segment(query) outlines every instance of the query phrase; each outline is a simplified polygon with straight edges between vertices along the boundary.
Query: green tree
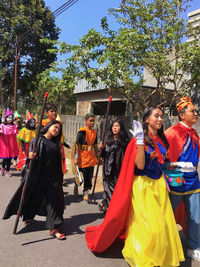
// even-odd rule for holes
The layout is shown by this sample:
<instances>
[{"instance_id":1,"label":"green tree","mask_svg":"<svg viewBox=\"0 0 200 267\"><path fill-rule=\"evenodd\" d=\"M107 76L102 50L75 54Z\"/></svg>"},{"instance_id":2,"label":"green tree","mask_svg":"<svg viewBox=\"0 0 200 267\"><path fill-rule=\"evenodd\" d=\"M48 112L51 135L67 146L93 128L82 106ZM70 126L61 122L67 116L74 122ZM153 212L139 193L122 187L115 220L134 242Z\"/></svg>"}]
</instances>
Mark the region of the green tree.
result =
<instances>
[{"instance_id":1,"label":"green tree","mask_svg":"<svg viewBox=\"0 0 200 267\"><path fill-rule=\"evenodd\" d=\"M31 110L38 112L41 108L43 99L41 98L47 90L48 93L48 102L52 102L56 104L58 108L58 113L63 114L74 115L76 112L76 99L73 93L75 82L75 72L72 66L67 68L63 68L56 64L54 64L48 69L43 72L37 76L37 79L39 86L38 90L33 93L33 98L37 100L32 106ZM59 78L52 75L53 72L58 72L62 73L62 78Z\"/></svg>"},{"instance_id":2,"label":"green tree","mask_svg":"<svg viewBox=\"0 0 200 267\"><path fill-rule=\"evenodd\" d=\"M78 45L73 45L61 43L58 51L62 54L69 54L68 63L74 65L78 70L76 74L79 79L84 78L94 86L100 81L104 83L109 90L114 94L121 95L130 101L134 111L142 112L146 104L155 104L172 105L174 99L182 93L192 93L194 87L197 83L199 67L195 55L199 53L196 48L199 40L195 32L193 32L195 39L191 42L185 42L189 31L193 31L185 20L181 18L181 12L186 12L189 0L184 3L180 0L123 0L119 8L110 9L110 13L113 15L120 26L116 32L110 29L106 18L103 18L101 22L103 32L101 33L93 29L80 39ZM144 69L148 71L155 80L156 84L155 89L142 89ZM188 71L193 74L188 76Z\"/></svg>"},{"instance_id":3,"label":"green tree","mask_svg":"<svg viewBox=\"0 0 200 267\"><path fill-rule=\"evenodd\" d=\"M59 30L55 24L55 19L51 11L45 6L45 2L42 0L0 0L0 48L0 78L2 81L2 86L0 87L1 93L1 106L9 106L12 104L14 88L14 64L15 58L16 36L17 34L18 38L17 46L18 48L18 89L17 94L18 98L18 102L20 106L26 105L27 106L35 100L31 98L31 93L38 89L38 85L36 82L36 76L47 68L48 68L50 64L56 60L56 55L48 52L47 49L52 48L52 44L41 44L40 39L43 38L47 38L51 40L57 40L59 35Z\"/></svg>"}]
</instances>

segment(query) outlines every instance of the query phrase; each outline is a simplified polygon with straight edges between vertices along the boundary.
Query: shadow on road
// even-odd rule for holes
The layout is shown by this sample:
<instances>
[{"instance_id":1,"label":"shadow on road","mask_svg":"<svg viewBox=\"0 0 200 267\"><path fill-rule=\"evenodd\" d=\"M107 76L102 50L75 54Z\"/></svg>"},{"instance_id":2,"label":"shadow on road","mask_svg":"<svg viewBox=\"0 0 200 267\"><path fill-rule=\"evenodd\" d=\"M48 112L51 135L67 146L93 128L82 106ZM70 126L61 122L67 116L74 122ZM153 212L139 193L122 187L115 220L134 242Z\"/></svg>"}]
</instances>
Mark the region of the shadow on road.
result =
<instances>
[{"instance_id":1,"label":"shadow on road","mask_svg":"<svg viewBox=\"0 0 200 267\"><path fill-rule=\"evenodd\" d=\"M45 241L52 239L54 239L54 237L48 237L50 238L45 238L38 240L27 242L22 244L22 246L28 245L40 242Z\"/></svg>"},{"instance_id":2,"label":"shadow on road","mask_svg":"<svg viewBox=\"0 0 200 267\"><path fill-rule=\"evenodd\" d=\"M64 193L64 198L65 206L69 206L73 203L79 203L83 201L83 195L67 195L69 194L65 195ZM95 193L93 200L94 198L94 202L90 203L87 204L89 205L98 205L98 204L97 200L102 199L102 194L104 193L100 192L96 192L98 193Z\"/></svg>"},{"instance_id":3,"label":"shadow on road","mask_svg":"<svg viewBox=\"0 0 200 267\"><path fill-rule=\"evenodd\" d=\"M75 215L69 218L66 218L62 227L62 230L67 236L77 234L82 234L86 233L84 231L80 229L81 226L90 224L98 219L100 219L104 218L104 214L100 213L87 213L89 214L85 214Z\"/></svg>"},{"instance_id":4,"label":"shadow on road","mask_svg":"<svg viewBox=\"0 0 200 267\"><path fill-rule=\"evenodd\" d=\"M33 220L32 224L28 226L24 226L24 228L22 228L19 232L18 230L17 234L22 234L30 232L42 231L46 230L45 231L47 230L46 227L45 221L43 221Z\"/></svg>"},{"instance_id":5,"label":"shadow on road","mask_svg":"<svg viewBox=\"0 0 200 267\"><path fill-rule=\"evenodd\" d=\"M122 240L118 239L116 239L114 243L105 251L103 253L99 254L94 253L95 256L101 258L117 258L115 259L123 258L122 251L122 250L124 246L124 242Z\"/></svg>"}]
</instances>

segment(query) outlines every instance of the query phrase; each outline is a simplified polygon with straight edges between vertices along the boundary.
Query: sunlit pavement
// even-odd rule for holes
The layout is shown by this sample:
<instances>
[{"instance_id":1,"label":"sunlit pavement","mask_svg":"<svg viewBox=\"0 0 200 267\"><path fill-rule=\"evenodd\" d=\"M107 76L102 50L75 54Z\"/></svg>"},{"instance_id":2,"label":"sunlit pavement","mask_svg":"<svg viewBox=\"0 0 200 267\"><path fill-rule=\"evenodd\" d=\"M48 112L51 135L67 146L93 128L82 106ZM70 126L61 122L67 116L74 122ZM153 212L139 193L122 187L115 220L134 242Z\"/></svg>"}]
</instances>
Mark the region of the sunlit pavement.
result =
<instances>
[{"instance_id":1,"label":"sunlit pavement","mask_svg":"<svg viewBox=\"0 0 200 267\"><path fill-rule=\"evenodd\" d=\"M87 202L83 201L80 188L79 187L80 195L75 197L73 194L73 177L69 174L65 176L65 181L64 192L66 208L64 214L65 222L64 220L63 230L67 237L66 241L61 241L50 237L45 227L45 217L36 217L32 225L28 227L24 227L23 223L20 219L16 236L12 232L16 217L15 215L8 220L0 220L0 266L3 267L38 267L65 266L80 267L84 266L92 267L96 266L101 267L119 267L128 266L121 253L123 245L120 241L116 242L107 251L100 255L95 255L88 250L85 240L85 230L87 225L93 225L100 224L103 219L103 214L99 212L97 204L100 201L102 194L101 192L96 193L96 204L87 204ZM20 174L16 172L12 169L13 177L0 176L1 185L0 186L0 216L2 217L5 209L9 201L19 184L21 179ZM183 267L200 267L200 263L196 261L192 261L187 257L185 262L180 265ZM183 238L184 246L185 248L185 238Z\"/></svg>"}]
</instances>

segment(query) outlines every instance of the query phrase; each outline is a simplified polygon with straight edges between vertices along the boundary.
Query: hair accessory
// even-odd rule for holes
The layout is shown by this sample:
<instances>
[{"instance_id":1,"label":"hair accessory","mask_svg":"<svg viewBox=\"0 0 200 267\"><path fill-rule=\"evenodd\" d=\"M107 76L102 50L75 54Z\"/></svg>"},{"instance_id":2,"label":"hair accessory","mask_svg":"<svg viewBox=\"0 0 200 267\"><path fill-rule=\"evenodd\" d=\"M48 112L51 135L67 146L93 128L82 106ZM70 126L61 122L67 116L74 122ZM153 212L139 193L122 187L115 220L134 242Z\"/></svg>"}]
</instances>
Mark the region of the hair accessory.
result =
<instances>
[{"instance_id":1,"label":"hair accessory","mask_svg":"<svg viewBox=\"0 0 200 267\"><path fill-rule=\"evenodd\" d=\"M182 109L190 104L192 104L192 102L191 98L187 97L182 97L180 100L180 101L176 106L178 112L180 112Z\"/></svg>"},{"instance_id":2,"label":"hair accessory","mask_svg":"<svg viewBox=\"0 0 200 267\"><path fill-rule=\"evenodd\" d=\"M12 114L9 108L7 108L6 115L7 118L9 115L13 115Z\"/></svg>"}]
</instances>

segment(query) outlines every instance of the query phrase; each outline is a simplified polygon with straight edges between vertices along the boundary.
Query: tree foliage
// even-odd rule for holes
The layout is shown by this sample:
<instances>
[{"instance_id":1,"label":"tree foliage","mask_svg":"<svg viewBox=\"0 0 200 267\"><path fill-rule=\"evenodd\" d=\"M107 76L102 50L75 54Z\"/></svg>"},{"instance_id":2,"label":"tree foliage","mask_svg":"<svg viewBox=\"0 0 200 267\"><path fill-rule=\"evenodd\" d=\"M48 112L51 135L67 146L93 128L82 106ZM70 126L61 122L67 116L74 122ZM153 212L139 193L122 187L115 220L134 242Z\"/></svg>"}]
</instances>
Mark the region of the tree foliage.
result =
<instances>
[{"instance_id":1,"label":"tree foliage","mask_svg":"<svg viewBox=\"0 0 200 267\"><path fill-rule=\"evenodd\" d=\"M1 104L3 107L12 105L14 86L14 73L15 51L16 45L18 49L18 73L17 77L18 85L18 89L17 93L19 106L27 106L35 100L31 98L32 93L38 89L38 85L36 81L36 76L50 66L50 64L56 60L56 55L48 52L47 49L52 48L52 44L41 44L40 39L43 38L47 38L51 40L57 40L59 35L59 30L56 26L54 17L52 13L45 5L44 0L0 0L0 30L0 78L2 81L2 87L0 88L1 94ZM18 36L18 41L16 42L16 36Z\"/></svg>"},{"instance_id":2,"label":"tree foliage","mask_svg":"<svg viewBox=\"0 0 200 267\"><path fill-rule=\"evenodd\" d=\"M101 80L113 94L117 93L130 101L134 110L141 112L146 104L156 104L171 105L176 97L181 94L192 94L194 87L199 90L199 55L200 51L198 45L199 39L196 33L181 16L182 12L186 12L189 0L184 1L178 0L123 0L118 8L109 9L111 13L119 24L119 29L115 31L111 30L108 24L106 17L101 20L102 33L98 32L94 29L90 30L87 35L82 37L77 45L73 45L61 43L58 50L61 54L68 54L68 63L75 66L77 78L81 78L85 79L95 87ZM144 69L148 71L154 79L155 83L155 88L150 88L142 89ZM190 42L186 42L188 31L194 35L194 40Z\"/></svg>"},{"instance_id":3,"label":"tree foliage","mask_svg":"<svg viewBox=\"0 0 200 267\"><path fill-rule=\"evenodd\" d=\"M31 108L37 112L42 108L42 100L41 95L42 97L47 90L48 93L48 102L52 102L57 104L58 110L58 114L66 114L71 115L76 113L76 99L73 93L75 82L75 72L72 66L67 68L63 68L58 64L53 64L50 68L41 73L37 76L37 80L39 85L38 90L33 93L33 96L36 101L35 105ZM52 75L52 72L58 72L62 73L62 78L59 78Z\"/></svg>"}]
</instances>

